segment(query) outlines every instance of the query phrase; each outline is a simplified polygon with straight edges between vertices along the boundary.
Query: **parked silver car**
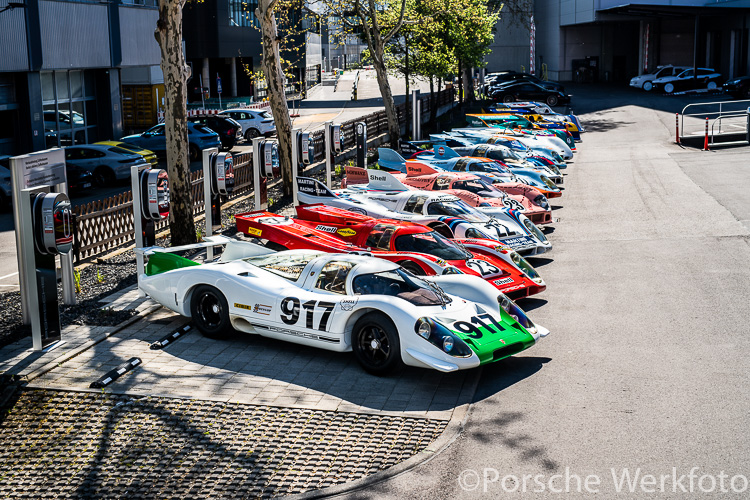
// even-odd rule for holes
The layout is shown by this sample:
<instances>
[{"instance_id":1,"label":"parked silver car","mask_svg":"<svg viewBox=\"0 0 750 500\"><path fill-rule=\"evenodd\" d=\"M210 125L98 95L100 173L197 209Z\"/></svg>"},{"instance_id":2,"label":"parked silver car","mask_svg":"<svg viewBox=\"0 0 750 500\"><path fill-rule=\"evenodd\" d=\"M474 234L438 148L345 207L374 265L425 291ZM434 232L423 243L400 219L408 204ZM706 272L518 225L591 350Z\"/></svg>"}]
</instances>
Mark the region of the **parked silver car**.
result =
<instances>
[{"instance_id":1,"label":"parked silver car","mask_svg":"<svg viewBox=\"0 0 750 500\"><path fill-rule=\"evenodd\" d=\"M112 185L116 180L122 180L130 178L130 169L132 165L147 164L143 156L115 146L95 145L81 145L65 147L66 163L74 165L93 173L95 182L100 186Z\"/></svg>"},{"instance_id":2,"label":"parked silver car","mask_svg":"<svg viewBox=\"0 0 750 500\"><path fill-rule=\"evenodd\" d=\"M262 135L267 137L276 133L273 117L270 112L264 110L244 109L239 108L221 111L219 115L226 115L239 122L242 127L244 137L248 141L255 137L258 137Z\"/></svg>"},{"instance_id":3,"label":"parked silver car","mask_svg":"<svg viewBox=\"0 0 750 500\"><path fill-rule=\"evenodd\" d=\"M635 77L630 80L630 87L641 88L646 91L651 91L653 87L653 81L656 79L665 77L676 76L689 67L681 66L663 65L665 66L660 66L652 73L643 74Z\"/></svg>"}]
</instances>

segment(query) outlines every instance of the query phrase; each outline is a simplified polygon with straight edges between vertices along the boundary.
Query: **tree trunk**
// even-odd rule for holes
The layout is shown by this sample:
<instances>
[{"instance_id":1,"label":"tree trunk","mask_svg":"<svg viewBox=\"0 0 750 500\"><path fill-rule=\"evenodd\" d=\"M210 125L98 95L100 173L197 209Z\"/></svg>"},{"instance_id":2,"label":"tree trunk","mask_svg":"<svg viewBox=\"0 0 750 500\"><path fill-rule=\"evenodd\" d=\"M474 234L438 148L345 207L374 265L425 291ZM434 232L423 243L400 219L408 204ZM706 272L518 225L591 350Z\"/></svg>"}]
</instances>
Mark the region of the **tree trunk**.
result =
<instances>
[{"instance_id":1,"label":"tree trunk","mask_svg":"<svg viewBox=\"0 0 750 500\"><path fill-rule=\"evenodd\" d=\"M464 90L465 98L466 102L472 102L475 100L473 80L472 75L472 69L468 67L464 69L462 77L464 81L464 85L465 91Z\"/></svg>"},{"instance_id":2,"label":"tree trunk","mask_svg":"<svg viewBox=\"0 0 750 500\"><path fill-rule=\"evenodd\" d=\"M185 0L159 0L159 17L155 34L161 53L161 64L165 85L165 126L167 167L170 186L170 211L169 220L172 245L190 244L196 242L196 231L193 217L189 168L189 148L186 105L187 99L187 68L182 49L182 10Z\"/></svg>"},{"instance_id":3,"label":"tree trunk","mask_svg":"<svg viewBox=\"0 0 750 500\"><path fill-rule=\"evenodd\" d=\"M274 9L276 2L272 0L259 0L256 15L260 22L263 52L262 57L262 65L267 84L269 102L274 119L278 141L279 160L282 174L284 195L291 196L292 192L292 166L291 121L284 88L284 76L280 60L277 27Z\"/></svg>"},{"instance_id":4,"label":"tree trunk","mask_svg":"<svg viewBox=\"0 0 750 500\"><path fill-rule=\"evenodd\" d=\"M391 149L398 150L399 148L400 126L395 103L393 97L388 79L387 71L384 60L384 47L379 35L376 33L371 36L373 42L368 44L372 55L373 63L382 97L387 119L390 145Z\"/></svg>"}]
</instances>

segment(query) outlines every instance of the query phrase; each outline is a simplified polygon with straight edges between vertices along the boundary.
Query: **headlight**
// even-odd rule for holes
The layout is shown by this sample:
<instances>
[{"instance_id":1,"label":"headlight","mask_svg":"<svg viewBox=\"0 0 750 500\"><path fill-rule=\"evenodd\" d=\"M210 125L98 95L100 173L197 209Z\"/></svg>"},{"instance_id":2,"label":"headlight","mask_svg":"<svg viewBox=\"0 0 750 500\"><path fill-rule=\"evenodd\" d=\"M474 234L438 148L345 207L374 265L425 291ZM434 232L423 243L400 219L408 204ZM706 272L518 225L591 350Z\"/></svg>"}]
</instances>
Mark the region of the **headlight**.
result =
<instances>
[{"instance_id":1,"label":"headlight","mask_svg":"<svg viewBox=\"0 0 750 500\"><path fill-rule=\"evenodd\" d=\"M547 199L544 195L541 194L534 198L533 202L546 210L550 210L550 206Z\"/></svg>"},{"instance_id":2,"label":"headlight","mask_svg":"<svg viewBox=\"0 0 750 500\"><path fill-rule=\"evenodd\" d=\"M453 266L448 266L442 271L442 275L460 274L464 274L461 270Z\"/></svg>"},{"instance_id":3,"label":"headlight","mask_svg":"<svg viewBox=\"0 0 750 500\"><path fill-rule=\"evenodd\" d=\"M429 318L420 318L415 325L415 331L421 337L451 356L458 357L470 357L472 354L470 347L459 337L443 325Z\"/></svg>"},{"instance_id":4,"label":"headlight","mask_svg":"<svg viewBox=\"0 0 750 500\"><path fill-rule=\"evenodd\" d=\"M554 191L557 191L558 189L554 182L553 182L547 177L543 175L539 175L542 182L543 183L550 189Z\"/></svg>"},{"instance_id":5,"label":"headlight","mask_svg":"<svg viewBox=\"0 0 750 500\"><path fill-rule=\"evenodd\" d=\"M542 242L547 243L547 238L536 225L527 218L524 218L523 221L524 226L528 229L529 232Z\"/></svg>"},{"instance_id":6,"label":"headlight","mask_svg":"<svg viewBox=\"0 0 750 500\"><path fill-rule=\"evenodd\" d=\"M520 307L514 302L506 297L506 296L502 294L498 296L498 301L500 308L504 311L514 320L526 329L532 335L536 334L537 328Z\"/></svg>"},{"instance_id":7,"label":"headlight","mask_svg":"<svg viewBox=\"0 0 750 500\"><path fill-rule=\"evenodd\" d=\"M429 322L421 319L417 323L417 332L422 338L428 339L432 332L432 328Z\"/></svg>"},{"instance_id":8,"label":"headlight","mask_svg":"<svg viewBox=\"0 0 750 500\"><path fill-rule=\"evenodd\" d=\"M497 299L500 306L506 312L510 314L510 310L511 302L509 298L503 294L500 294Z\"/></svg>"}]
</instances>

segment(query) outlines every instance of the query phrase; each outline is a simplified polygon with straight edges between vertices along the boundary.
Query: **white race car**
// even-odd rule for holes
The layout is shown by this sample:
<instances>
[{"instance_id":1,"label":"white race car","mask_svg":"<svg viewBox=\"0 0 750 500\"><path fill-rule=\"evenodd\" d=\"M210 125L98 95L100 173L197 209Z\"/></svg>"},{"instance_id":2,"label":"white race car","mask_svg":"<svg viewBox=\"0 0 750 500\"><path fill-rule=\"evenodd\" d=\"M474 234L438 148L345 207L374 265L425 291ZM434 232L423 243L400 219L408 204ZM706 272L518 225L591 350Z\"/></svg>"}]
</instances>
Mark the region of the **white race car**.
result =
<instances>
[{"instance_id":1,"label":"white race car","mask_svg":"<svg viewBox=\"0 0 750 500\"><path fill-rule=\"evenodd\" d=\"M161 305L190 318L201 332L210 337L224 337L238 331L335 351L351 351L364 369L375 374L385 374L403 364L449 372L499 360L522 351L550 332L544 328L533 324L517 305L482 278L460 274L421 279L400 268L397 264L366 255L324 253L311 250L272 251L259 245L225 238L227 246L218 262L203 265L167 252L171 249L148 249L144 252L149 258L145 273L138 278L141 289Z\"/></svg>"},{"instance_id":2,"label":"white race car","mask_svg":"<svg viewBox=\"0 0 750 500\"><path fill-rule=\"evenodd\" d=\"M452 234L443 234L448 237L489 239L503 242L521 255L534 255L548 251L552 246L545 237L539 237L520 221L528 219L520 213L518 221L504 213L486 214L470 206L454 195L432 191L426 191L409 188L385 171L367 169L369 184L331 191L323 184L311 178L298 177L298 198L301 204L324 204L379 218L387 218L421 223L437 230L447 227Z\"/></svg>"}]
</instances>

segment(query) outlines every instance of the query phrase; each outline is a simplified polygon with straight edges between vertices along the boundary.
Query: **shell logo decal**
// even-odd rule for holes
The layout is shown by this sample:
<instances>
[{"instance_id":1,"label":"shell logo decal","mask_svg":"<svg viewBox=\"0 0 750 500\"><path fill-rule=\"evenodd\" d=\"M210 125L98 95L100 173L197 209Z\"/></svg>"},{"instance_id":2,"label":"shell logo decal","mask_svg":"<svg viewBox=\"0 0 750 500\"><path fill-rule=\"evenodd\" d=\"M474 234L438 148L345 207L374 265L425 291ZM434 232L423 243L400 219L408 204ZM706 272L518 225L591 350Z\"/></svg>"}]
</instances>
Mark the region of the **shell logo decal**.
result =
<instances>
[{"instance_id":1,"label":"shell logo decal","mask_svg":"<svg viewBox=\"0 0 750 500\"><path fill-rule=\"evenodd\" d=\"M342 228L337 231L338 233L339 234L345 237L353 236L357 234L356 233L355 231L349 228Z\"/></svg>"}]
</instances>

